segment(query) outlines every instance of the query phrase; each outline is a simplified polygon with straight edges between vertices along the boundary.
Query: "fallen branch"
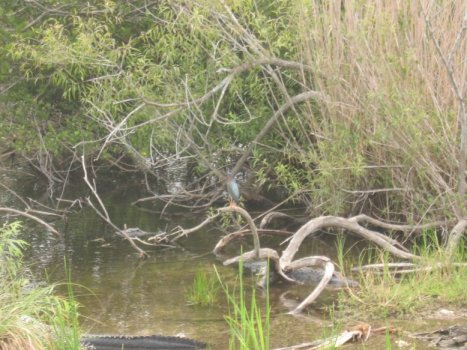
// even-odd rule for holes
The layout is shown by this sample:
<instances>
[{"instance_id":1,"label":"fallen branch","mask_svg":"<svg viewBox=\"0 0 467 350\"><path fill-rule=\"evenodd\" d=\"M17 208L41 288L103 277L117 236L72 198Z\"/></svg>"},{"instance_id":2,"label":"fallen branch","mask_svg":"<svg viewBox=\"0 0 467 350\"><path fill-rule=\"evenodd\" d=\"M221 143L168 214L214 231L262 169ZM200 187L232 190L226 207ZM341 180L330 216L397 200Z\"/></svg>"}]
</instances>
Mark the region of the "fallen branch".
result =
<instances>
[{"instance_id":1,"label":"fallen branch","mask_svg":"<svg viewBox=\"0 0 467 350\"><path fill-rule=\"evenodd\" d=\"M290 282L298 282L293 279L284 274L284 273L280 267L279 261L279 257L278 253L274 250L269 248L261 248L259 251L259 256L257 257L255 251L246 252L241 255L224 261L223 265L227 266L241 261L245 262L261 260L267 260L272 262L275 270L281 277Z\"/></svg>"},{"instance_id":2,"label":"fallen branch","mask_svg":"<svg viewBox=\"0 0 467 350\"><path fill-rule=\"evenodd\" d=\"M359 267L352 268L352 271L368 271L373 270L373 273L379 274L383 274L388 272L394 274L402 274L415 273L425 271L431 271L431 270L444 268L448 265L442 263L438 263L428 266L420 266L416 264L410 263L388 263L386 264L372 264ZM462 267L467 267L467 263L449 263L449 266ZM392 271L386 271L390 269ZM385 271L378 271L383 270Z\"/></svg>"},{"instance_id":3,"label":"fallen branch","mask_svg":"<svg viewBox=\"0 0 467 350\"><path fill-rule=\"evenodd\" d=\"M84 174L83 178L86 184L91 191L93 195L96 199L99 205L100 209L96 207L89 197L86 197L86 202L96 213L99 216L128 241L133 248L138 252L141 258L148 256L146 252L136 245L134 241L127 233L125 229L121 229L112 222L104 204L97 192L96 184L91 184L91 183L88 177L87 170L85 163L84 156L81 156L81 161Z\"/></svg>"},{"instance_id":4,"label":"fallen branch","mask_svg":"<svg viewBox=\"0 0 467 350\"><path fill-rule=\"evenodd\" d=\"M274 211L273 211L264 216L261 221L259 227L261 229L265 227L273 220L279 218L286 218L291 220L295 222L303 223L307 222L303 220L306 218L296 218L288 214L280 212Z\"/></svg>"},{"instance_id":5,"label":"fallen branch","mask_svg":"<svg viewBox=\"0 0 467 350\"><path fill-rule=\"evenodd\" d=\"M381 233L370 230L360 225L356 219L357 217L347 219L334 216L323 216L311 220L300 228L294 235L286 249L284 251L280 259L281 265L282 267L290 265L303 240L310 235L324 228L331 227L337 227L345 229L358 235L376 244L394 255L404 259L412 259L416 260L421 258L417 256L401 249L397 248L386 239Z\"/></svg>"},{"instance_id":6,"label":"fallen branch","mask_svg":"<svg viewBox=\"0 0 467 350\"><path fill-rule=\"evenodd\" d=\"M340 347L352 341L360 340L365 342L369 337L371 333L371 326L367 324L360 324L348 330L344 330L341 334L323 339L320 339L312 342L300 344L288 347L277 348L273 350L317 350L322 349L335 348Z\"/></svg>"},{"instance_id":7,"label":"fallen branch","mask_svg":"<svg viewBox=\"0 0 467 350\"><path fill-rule=\"evenodd\" d=\"M219 215L219 213L217 213L207 218L201 223L193 228L187 229L182 228L184 227L178 226L168 234L167 235L167 239L171 236L175 236L174 238L170 239L169 239L172 243L182 237L185 237L192 233L197 231L204 227L216 219Z\"/></svg>"},{"instance_id":8,"label":"fallen branch","mask_svg":"<svg viewBox=\"0 0 467 350\"><path fill-rule=\"evenodd\" d=\"M293 310L288 314L297 314L303 311L303 309L316 300L316 299L321 293L325 288L331 279L333 275L335 269L333 264L330 260L326 258L321 261L324 265L324 273L323 277L319 283L308 297L304 300Z\"/></svg>"},{"instance_id":9,"label":"fallen branch","mask_svg":"<svg viewBox=\"0 0 467 350\"><path fill-rule=\"evenodd\" d=\"M63 238L59 231L58 231L50 225L41 219L35 216L23 211L18 210L11 208L4 207L0 207L0 212L6 212L26 217L37 222L45 227L51 232L61 239L62 238Z\"/></svg>"}]
</instances>

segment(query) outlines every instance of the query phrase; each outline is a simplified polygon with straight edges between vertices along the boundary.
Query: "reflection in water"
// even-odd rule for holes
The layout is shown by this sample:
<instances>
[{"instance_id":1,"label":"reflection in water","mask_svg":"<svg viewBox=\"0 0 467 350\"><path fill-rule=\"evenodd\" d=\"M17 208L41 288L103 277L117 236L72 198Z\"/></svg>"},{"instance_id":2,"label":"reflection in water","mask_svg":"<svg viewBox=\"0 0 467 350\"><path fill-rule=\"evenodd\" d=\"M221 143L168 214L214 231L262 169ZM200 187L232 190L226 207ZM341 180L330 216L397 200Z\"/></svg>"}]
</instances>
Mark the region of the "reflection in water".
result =
<instances>
[{"instance_id":1,"label":"reflection in water","mask_svg":"<svg viewBox=\"0 0 467 350\"><path fill-rule=\"evenodd\" d=\"M33 263L33 268L37 275L45 276L45 269L49 280L61 282L66 281L64 257L75 288L76 297L81 305L82 323L83 329L89 333L126 334L140 335L157 334L172 335L181 334L210 343L214 349L228 349L228 329L224 317L228 312L224 296L220 294L218 305L202 308L188 305L186 294L192 285L196 271L203 270L213 274L213 264L219 270L224 282L231 283L237 278L236 268L222 266L214 257L211 252L221 233L210 231L200 231L181 241L184 246L173 249L155 248L148 251L150 258L143 260L139 259L136 253L122 238L118 236L89 209L84 209L80 214L70 217L66 227L56 227L66 234L62 243L46 233L30 231L27 239L31 244L28 254L28 260ZM105 195L105 203L111 217L118 226L136 227L153 232L179 225L190 227L199 222L201 214L175 213L171 216L161 217L130 205L139 195L137 191L125 189L113 190L119 186L112 185L112 193ZM272 288L270 294L272 309L272 345L284 346L310 340L321 333L317 323L322 315L318 303L312 317L307 319L293 317L285 314L289 310L281 304L280 295L287 289L287 285ZM308 253L312 251L322 254L330 247L315 240L303 249ZM310 291L308 287L295 290L300 299ZM247 278L247 291L255 282ZM260 303L264 303L264 294L256 293L261 298ZM262 238L266 244L278 244L274 240L270 242ZM252 248L247 245L242 249L247 250ZM236 252L240 251L239 247L233 246ZM66 292L64 285L62 292Z\"/></svg>"}]
</instances>

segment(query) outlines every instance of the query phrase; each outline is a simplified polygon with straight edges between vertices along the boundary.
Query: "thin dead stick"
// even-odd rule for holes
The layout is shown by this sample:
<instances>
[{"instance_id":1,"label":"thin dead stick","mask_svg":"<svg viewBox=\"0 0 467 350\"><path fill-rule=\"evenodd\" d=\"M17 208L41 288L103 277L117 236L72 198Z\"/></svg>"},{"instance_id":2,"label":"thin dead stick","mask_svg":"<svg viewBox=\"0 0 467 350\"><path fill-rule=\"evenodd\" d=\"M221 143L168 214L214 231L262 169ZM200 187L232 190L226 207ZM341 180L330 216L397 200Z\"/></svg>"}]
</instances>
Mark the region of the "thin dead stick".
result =
<instances>
[{"instance_id":1,"label":"thin dead stick","mask_svg":"<svg viewBox=\"0 0 467 350\"><path fill-rule=\"evenodd\" d=\"M364 214L360 214L352 218L358 222L365 222L385 229L404 232L409 231L423 231L423 230L441 226L446 224L446 221L439 221L423 224L408 225L387 223L374 218L368 216Z\"/></svg>"},{"instance_id":2,"label":"thin dead stick","mask_svg":"<svg viewBox=\"0 0 467 350\"><path fill-rule=\"evenodd\" d=\"M421 266L416 264L408 263L389 263L387 264L372 264L354 268L353 267L352 271L367 271L376 270L375 274L376 273L386 273L386 271L380 271L378 270L394 269L394 271L389 271L390 273L397 274L412 273L424 271L430 271L434 269L439 269L448 266L463 267L467 267L467 263L449 263L448 265L440 263L428 266Z\"/></svg>"},{"instance_id":3,"label":"thin dead stick","mask_svg":"<svg viewBox=\"0 0 467 350\"><path fill-rule=\"evenodd\" d=\"M140 257L145 257L149 255L146 252L136 245L136 244L131 237L129 237L125 230L122 230L114 224L111 220L106 208L97 192L96 184L92 185L89 180L87 172L86 164L85 163L84 156L81 156L82 168L83 168L84 176L83 178L86 184L89 188L99 204L100 209L96 208L96 207L89 197L86 198L86 201L91 208L106 222L128 241L133 248L139 253Z\"/></svg>"},{"instance_id":4,"label":"thin dead stick","mask_svg":"<svg viewBox=\"0 0 467 350\"><path fill-rule=\"evenodd\" d=\"M169 241L173 242L177 240L182 237L187 236L192 233L197 231L204 227L216 219L219 215L219 213L217 213L211 216L210 216L203 221L203 222L196 226L189 229L185 229L180 226L178 226L168 235L175 235L175 237Z\"/></svg>"},{"instance_id":5,"label":"thin dead stick","mask_svg":"<svg viewBox=\"0 0 467 350\"><path fill-rule=\"evenodd\" d=\"M314 91L307 91L292 97L291 97L289 101L284 104L273 114L260 131L256 136L254 140L248 145L242 155L238 160L232 170L233 174L237 173L241 168L250 155L250 154L257 143L258 143L266 136L269 131L276 123L279 118L286 112L296 104L312 99L322 99L326 96L320 92Z\"/></svg>"},{"instance_id":6,"label":"thin dead stick","mask_svg":"<svg viewBox=\"0 0 467 350\"><path fill-rule=\"evenodd\" d=\"M359 267L355 267L350 270L353 271L359 271L376 269L391 268L402 268L418 266L416 264L412 263L388 263L386 264L370 264Z\"/></svg>"},{"instance_id":7,"label":"thin dead stick","mask_svg":"<svg viewBox=\"0 0 467 350\"><path fill-rule=\"evenodd\" d=\"M217 71L220 72L226 72L230 73L223 80L202 96L191 100L181 101L173 103L161 103L144 99L144 102L149 105L165 108L184 107L188 107L202 104L211 98L215 94L220 91L221 92L227 88L236 76L250 69L264 65L271 65L294 69L305 70L311 70L311 67L298 62L290 61L274 58L262 58L250 62L246 62L233 68L222 68Z\"/></svg>"},{"instance_id":8,"label":"thin dead stick","mask_svg":"<svg viewBox=\"0 0 467 350\"><path fill-rule=\"evenodd\" d=\"M44 221L37 217L26 212L18 210L12 208L0 207L0 212L6 212L11 213L25 217L35 221L47 228L47 229L61 239L63 238L59 231L58 231L50 225Z\"/></svg>"}]
</instances>

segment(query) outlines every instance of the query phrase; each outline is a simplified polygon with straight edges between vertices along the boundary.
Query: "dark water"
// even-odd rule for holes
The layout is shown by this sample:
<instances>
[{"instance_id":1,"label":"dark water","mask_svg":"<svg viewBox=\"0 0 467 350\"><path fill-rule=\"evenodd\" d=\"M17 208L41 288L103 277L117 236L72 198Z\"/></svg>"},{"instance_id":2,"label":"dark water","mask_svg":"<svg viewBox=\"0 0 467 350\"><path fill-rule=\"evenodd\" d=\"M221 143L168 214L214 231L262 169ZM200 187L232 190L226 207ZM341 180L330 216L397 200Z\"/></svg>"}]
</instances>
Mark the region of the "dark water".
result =
<instances>
[{"instance_id":1,"label":"dark water","mask_svg":"<svg viewBox=\"0 0 467 350\"><path fill-rule=\"evenodd\" d=\"M38 278L52 282L63 282L67 280L66 270L71 276L77 299L81 306L82 326L86 333L146 335L150 334L181 335L208 342L214 349L228 349L229 328L224 318L228 311L225 295L220 290L217 304L209 307L190 306L187 295L192 287L196 272L203 271L214 276L214 265L224 282L233 286L238 276L238 267L225 267L212 253L215 244L224 233L212 227L195 233L183 239L174 247L141 247L149 253L149 258L141 259L125 240L119 237L88 208L69 216L67 222L58 221L53 224L65 235L64 240L58 240L37 226L32 226L25 235L31 245L25 257ZM130 204L143 195L137 188L112 181L99 188L110 216L116 225L141 228L148 231L169 230L176 226L191 227L200 222L206 217L207 213L195 213L185 210L174 210L161 214L162 206L147 205L143 208ZM286 286L271 289L270 296L272 311L272 337L274 346L286 346L298 341L308 341L316 331L326 313L320 309L325 304L318 304L306 319L285 315L298 301L309 293L310 287L295 288L289 292ZM232 255L252 248L248 238L241 243L233 243L228 251ZM307 250L321 250L329 248L325 242L317 241L308 245ZM247 292L256 287L254 276L246 275L245 282ZM264 244L277 247L282 239L262 238ZM83 188L78 187L66 195L69 199L82 195ZM265 305L266 300L264 292L257 288L258 303ZM63 285L62 292L67 292Z\"/></svg>"},{"instance_id":2,"label":"dark water","mask_svg":"<svg viewBox=\"0 0 467 350\"><path fill-rule=\"evenodd\" d=\"M182 335L209 343L213 349L228 349L229 330L224 317L228 312L225 296L220 292L217 304L209 307L198 307L189 304L187 296L197 271L204 271L213 275L215 266L224 282L233 285L239 271L234 267L224 267L211 252L223 232L212 228L201 230L179 241L179 245L171 248L161 247L144 247L151 256L143 261L125 240L120 238L89 209L86 208L69 216L67 222L58 221L54 224L65 236L65 240L59 240L44 232L41 227L33 226L28 228L26 236L31 245L27 253L27 260L38 278L53 282L63 282L67 280L66 271L70 272L77 300L81 304L82 326L85 332L97 334L118 334L147 335L151 334ZM312 290L310 286L275 286L270 289L271 315L271 347L289 346L318 339L330 333L329 309L335 296L332 292L325 293L305 314L297 317L286 314ZM169 230L178 225L190 227L200 222L206 217L206 213L195 213L185 210L175 210L161 214L161 206L136 207L130 203L143 196L138 187L131 187L114 179L100 188L112 221L119 226L138 227L148 231ZM334 242L327 235L307 242L299 254L335 256ZM261 238L262 245L280 249L280 238ZM78 186L67 195L69 199L83 196L83 188ZM245 282L247 291L254 289L254 278L246 277ZM240 244L235 242L229 250L231 255L240 252ZM258 302L264 305L266 300L264 293L257 288ZM251 249L250 242L242 241L244 251Z\"/></svg>"}]
</instances>

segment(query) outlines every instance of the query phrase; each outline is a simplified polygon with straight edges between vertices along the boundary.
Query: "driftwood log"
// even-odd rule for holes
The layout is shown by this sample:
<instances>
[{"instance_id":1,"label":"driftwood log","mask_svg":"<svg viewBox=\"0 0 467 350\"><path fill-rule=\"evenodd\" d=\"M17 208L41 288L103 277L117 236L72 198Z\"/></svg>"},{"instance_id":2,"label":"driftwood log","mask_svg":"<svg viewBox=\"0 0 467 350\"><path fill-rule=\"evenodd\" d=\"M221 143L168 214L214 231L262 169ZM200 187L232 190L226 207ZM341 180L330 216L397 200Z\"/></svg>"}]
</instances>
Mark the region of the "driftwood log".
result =
<instances>
[{"instance_id":1,"label":"driftwood log","mask_svg":"<svg viewBox=\"0 0 467 350\"><path fill-rule=\"evenodd\" d=\"M296 232L292 234L288 245L281 255L272 248L260 248L260 243L258 230L253 220L245 209L238 207L224 207L195 227L190 229L185 229L178 227L171 233L173 240L192 233L207 225L217 218L222 213L239 214L248 223L248 230L243 230L223 237L216 245L213 250L214 254L220 255L225 246L236 238L249 234L253 235L254 250L224 261L225 265L235 263L241 260L245 262L259 260L269 260L272 264L277 275L290 282L300 283L287 275L289 273L302 267L319 267L325 271L321 281L309 295L290 313L296 314L301 312L317 298L326 287L333 275L335 268L331 260L324 256L311 256L298 259L294 258L303 241L320 230L331 227L345 229L346 231L370 241L399 258L417 261L419 257L411 253L397 241L379 232L368 229L361 225L367 223L389 229L409 230L408 226L392 225L370 218L364 215L359 215L348 219L334 216L324 216L309 220ZM271 220L263 220L262 232L266 223ZM280 217L282 215L272 214L270 216ZM415 229L421 229L426 226L421 226ZM414 227L410 227L412 231Z\"/></svg>"}]
</instances>

